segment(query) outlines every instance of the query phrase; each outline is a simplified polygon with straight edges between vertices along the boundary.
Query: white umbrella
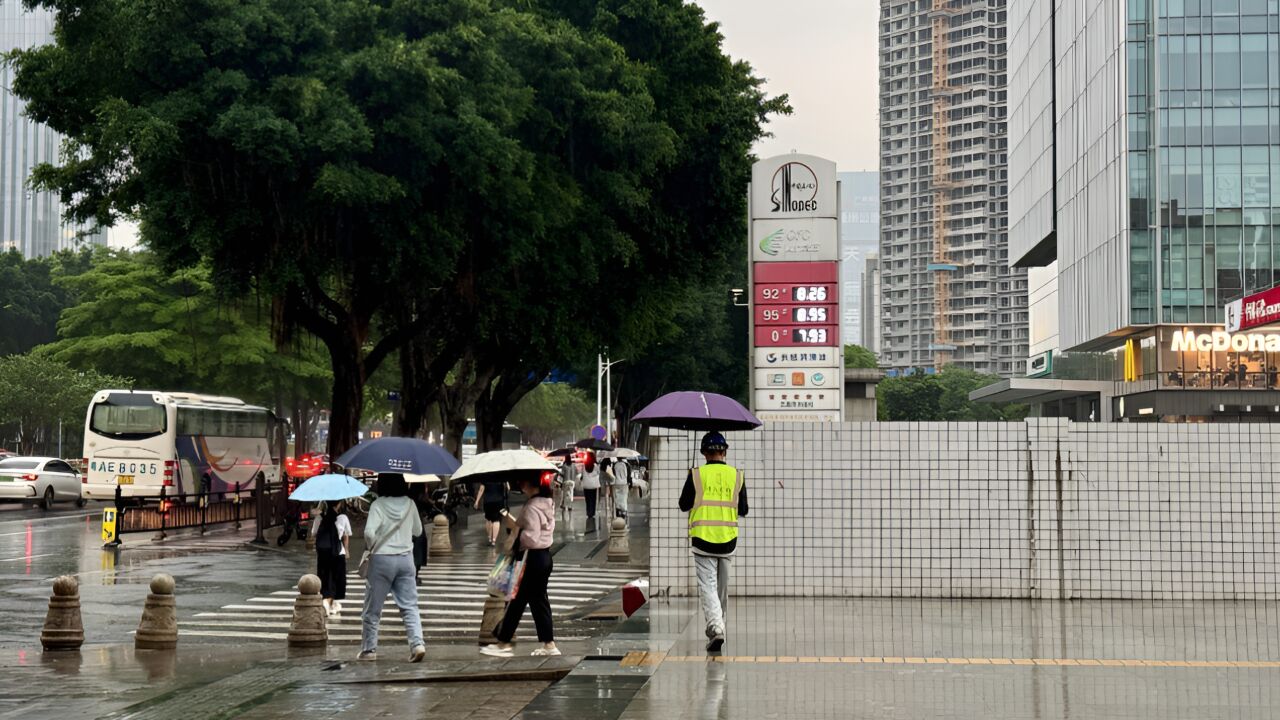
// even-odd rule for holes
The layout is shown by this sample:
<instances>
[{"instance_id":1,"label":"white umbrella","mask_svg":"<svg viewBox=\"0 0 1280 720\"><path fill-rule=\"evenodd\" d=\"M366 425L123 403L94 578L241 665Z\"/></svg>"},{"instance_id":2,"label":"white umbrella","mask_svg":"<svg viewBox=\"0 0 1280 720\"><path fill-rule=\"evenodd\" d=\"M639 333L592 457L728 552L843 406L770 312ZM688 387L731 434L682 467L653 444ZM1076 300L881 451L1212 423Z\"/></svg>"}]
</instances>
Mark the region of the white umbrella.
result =
<instances>
[{"instance_id":1,"label":"white umbrella","mask_svg":"<svg viewBox=\"0 0 1280 720\"><path fill-rule=\"evenodd\" d=\"M441 482L441 477L433 474L420 474L422 475L404 473L403 476L407 484L426 484Z\"/></svg>"},{"instance_id":2,"label":"white umbrella","mask_svg":"<svg viewBox=\"0 0 1280 720\"><path fill-rule=\"evenodd\" d=\"M514 471L556 471L558 467L534 451L521 449L492 451L476 455L462 463L461 467L453 473L452 480L473 479L481 476Z\"/></svg>"},{"instance_id":3,"label":"white umbrella","mask_svg":"<svg viewBox=\"0 0 1280 720\"><path fill-rule=\"evenodd\" d=\"M604 451L598 454L601 459L628 459L640 457L641 453L633 449L627 448L616 448L615 450L609 451Z\"/></svg>"}]
</instances>

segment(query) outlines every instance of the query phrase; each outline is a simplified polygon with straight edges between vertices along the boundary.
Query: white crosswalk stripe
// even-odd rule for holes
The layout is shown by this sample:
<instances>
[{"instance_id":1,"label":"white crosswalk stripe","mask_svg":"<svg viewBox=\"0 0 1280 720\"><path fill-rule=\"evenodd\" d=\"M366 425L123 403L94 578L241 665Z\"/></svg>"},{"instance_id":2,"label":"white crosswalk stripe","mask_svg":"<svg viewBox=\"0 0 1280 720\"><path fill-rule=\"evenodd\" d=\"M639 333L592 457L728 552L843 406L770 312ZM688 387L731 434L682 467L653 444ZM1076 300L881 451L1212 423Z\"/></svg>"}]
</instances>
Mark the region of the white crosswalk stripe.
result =
<instances>
[{"instance_id":1,"label":"white crosswalk stripe","mask_svg":"<svg viewBox=\"0 0 1280 720\"><path fill-rule=\"evenodd\" d=\"M427 565L422 571L418 589L418 605L425 636L429 639L474 636L479 632L487 590L487 580L491 565L474 563L436 564ZM295 586L223 606L218 611L197 613L194 617L179 622L183 636L271 640L286 640L297 592ZM576 566L556 566L549 584L549 595L556 620L557 638L566 640L581 636L582 628L565 619L564 615L600 599L642 575L638 570ZM329 641L336 643L359 643L361 629L360 611L364 601L365 581L350 572L342 613L328 621ZM393 599L388 595L379 631L381 637L403 641L405 632ZM532 619L526 614L520 628L529 635L519 634L516 639L534 639Z\"/></svg>"}]
</instances>

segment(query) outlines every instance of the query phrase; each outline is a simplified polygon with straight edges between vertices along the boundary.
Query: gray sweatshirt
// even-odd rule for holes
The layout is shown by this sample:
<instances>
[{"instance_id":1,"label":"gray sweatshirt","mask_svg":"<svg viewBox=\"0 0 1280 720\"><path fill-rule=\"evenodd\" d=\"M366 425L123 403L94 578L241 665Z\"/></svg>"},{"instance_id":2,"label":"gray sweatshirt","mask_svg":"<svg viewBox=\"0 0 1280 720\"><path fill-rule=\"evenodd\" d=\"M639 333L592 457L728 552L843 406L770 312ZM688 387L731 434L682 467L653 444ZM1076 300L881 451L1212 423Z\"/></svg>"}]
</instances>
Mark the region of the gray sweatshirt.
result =
<instances>
[{"instance_id":1,"label":"gray sweatshirt","mask_svg":"<svg viewBox=\"0 0 1280 720\"><path fill-rule=\"evenodd\" d=\"M374 554L399 554L411 551L413 546L413 538L422 534L422 524L413 502L408 497L383 497L376 500L371 504L365 529L365 548L373 547L375 543L379 543Z\"/></svg>"}]
</instances>

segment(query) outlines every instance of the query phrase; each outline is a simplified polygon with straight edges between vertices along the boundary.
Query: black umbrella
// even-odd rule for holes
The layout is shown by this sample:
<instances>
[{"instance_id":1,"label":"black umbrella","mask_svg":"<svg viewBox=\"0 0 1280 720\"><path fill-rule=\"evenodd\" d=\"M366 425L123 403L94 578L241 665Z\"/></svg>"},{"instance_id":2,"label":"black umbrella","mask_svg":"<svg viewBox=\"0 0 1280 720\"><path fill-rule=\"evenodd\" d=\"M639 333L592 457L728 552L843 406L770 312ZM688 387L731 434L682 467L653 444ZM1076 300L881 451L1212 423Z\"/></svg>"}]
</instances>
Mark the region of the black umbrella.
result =
<instances>
[{"instance_id":1,"label":"black umbrella","mask_svg":"<svg viewBox=\"0 0 1280 720\"><path fill-rule=\"evenodd\" d=\"M561 448L547 453L547 457L563 457L565 458L570 457L576 454L575 448Z\"/></svg>"},{"instance_id":2,"label":"black umbrella","mask_svg":"<svg viewBox=\"0 0 1280 720\"><path fill-rule=\"evenodd\" d=\"M575 447L583 449L587 449L597 451L610 451L614 449L614 446L605 441L594 438L586 438L575 443Z\"/></svg>"}]
</instances>

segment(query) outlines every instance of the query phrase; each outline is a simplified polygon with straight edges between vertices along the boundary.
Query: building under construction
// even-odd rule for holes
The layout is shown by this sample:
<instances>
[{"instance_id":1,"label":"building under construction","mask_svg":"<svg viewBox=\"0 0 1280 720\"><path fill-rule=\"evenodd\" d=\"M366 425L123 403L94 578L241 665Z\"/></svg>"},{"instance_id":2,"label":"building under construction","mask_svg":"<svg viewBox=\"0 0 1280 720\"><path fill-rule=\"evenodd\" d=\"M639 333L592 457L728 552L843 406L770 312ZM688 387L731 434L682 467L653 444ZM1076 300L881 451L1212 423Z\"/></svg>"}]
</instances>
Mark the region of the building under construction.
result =
<instances>
[{"instance_id":1,"label":"building under construction","mask_svg":"<svg viewBox=\"0 0 1280 720\"><path fill-rule=\"evenodd\" d=\"M1009 268L1007 241L1007 77L1005 0L880 0L880 124L881 184L880 267L882 287L880 363L891 372L933 371L949 364L1006 377L1024 375L1028 350L1027 283L1025 271Z\"/></svg>"}]
</instances>

